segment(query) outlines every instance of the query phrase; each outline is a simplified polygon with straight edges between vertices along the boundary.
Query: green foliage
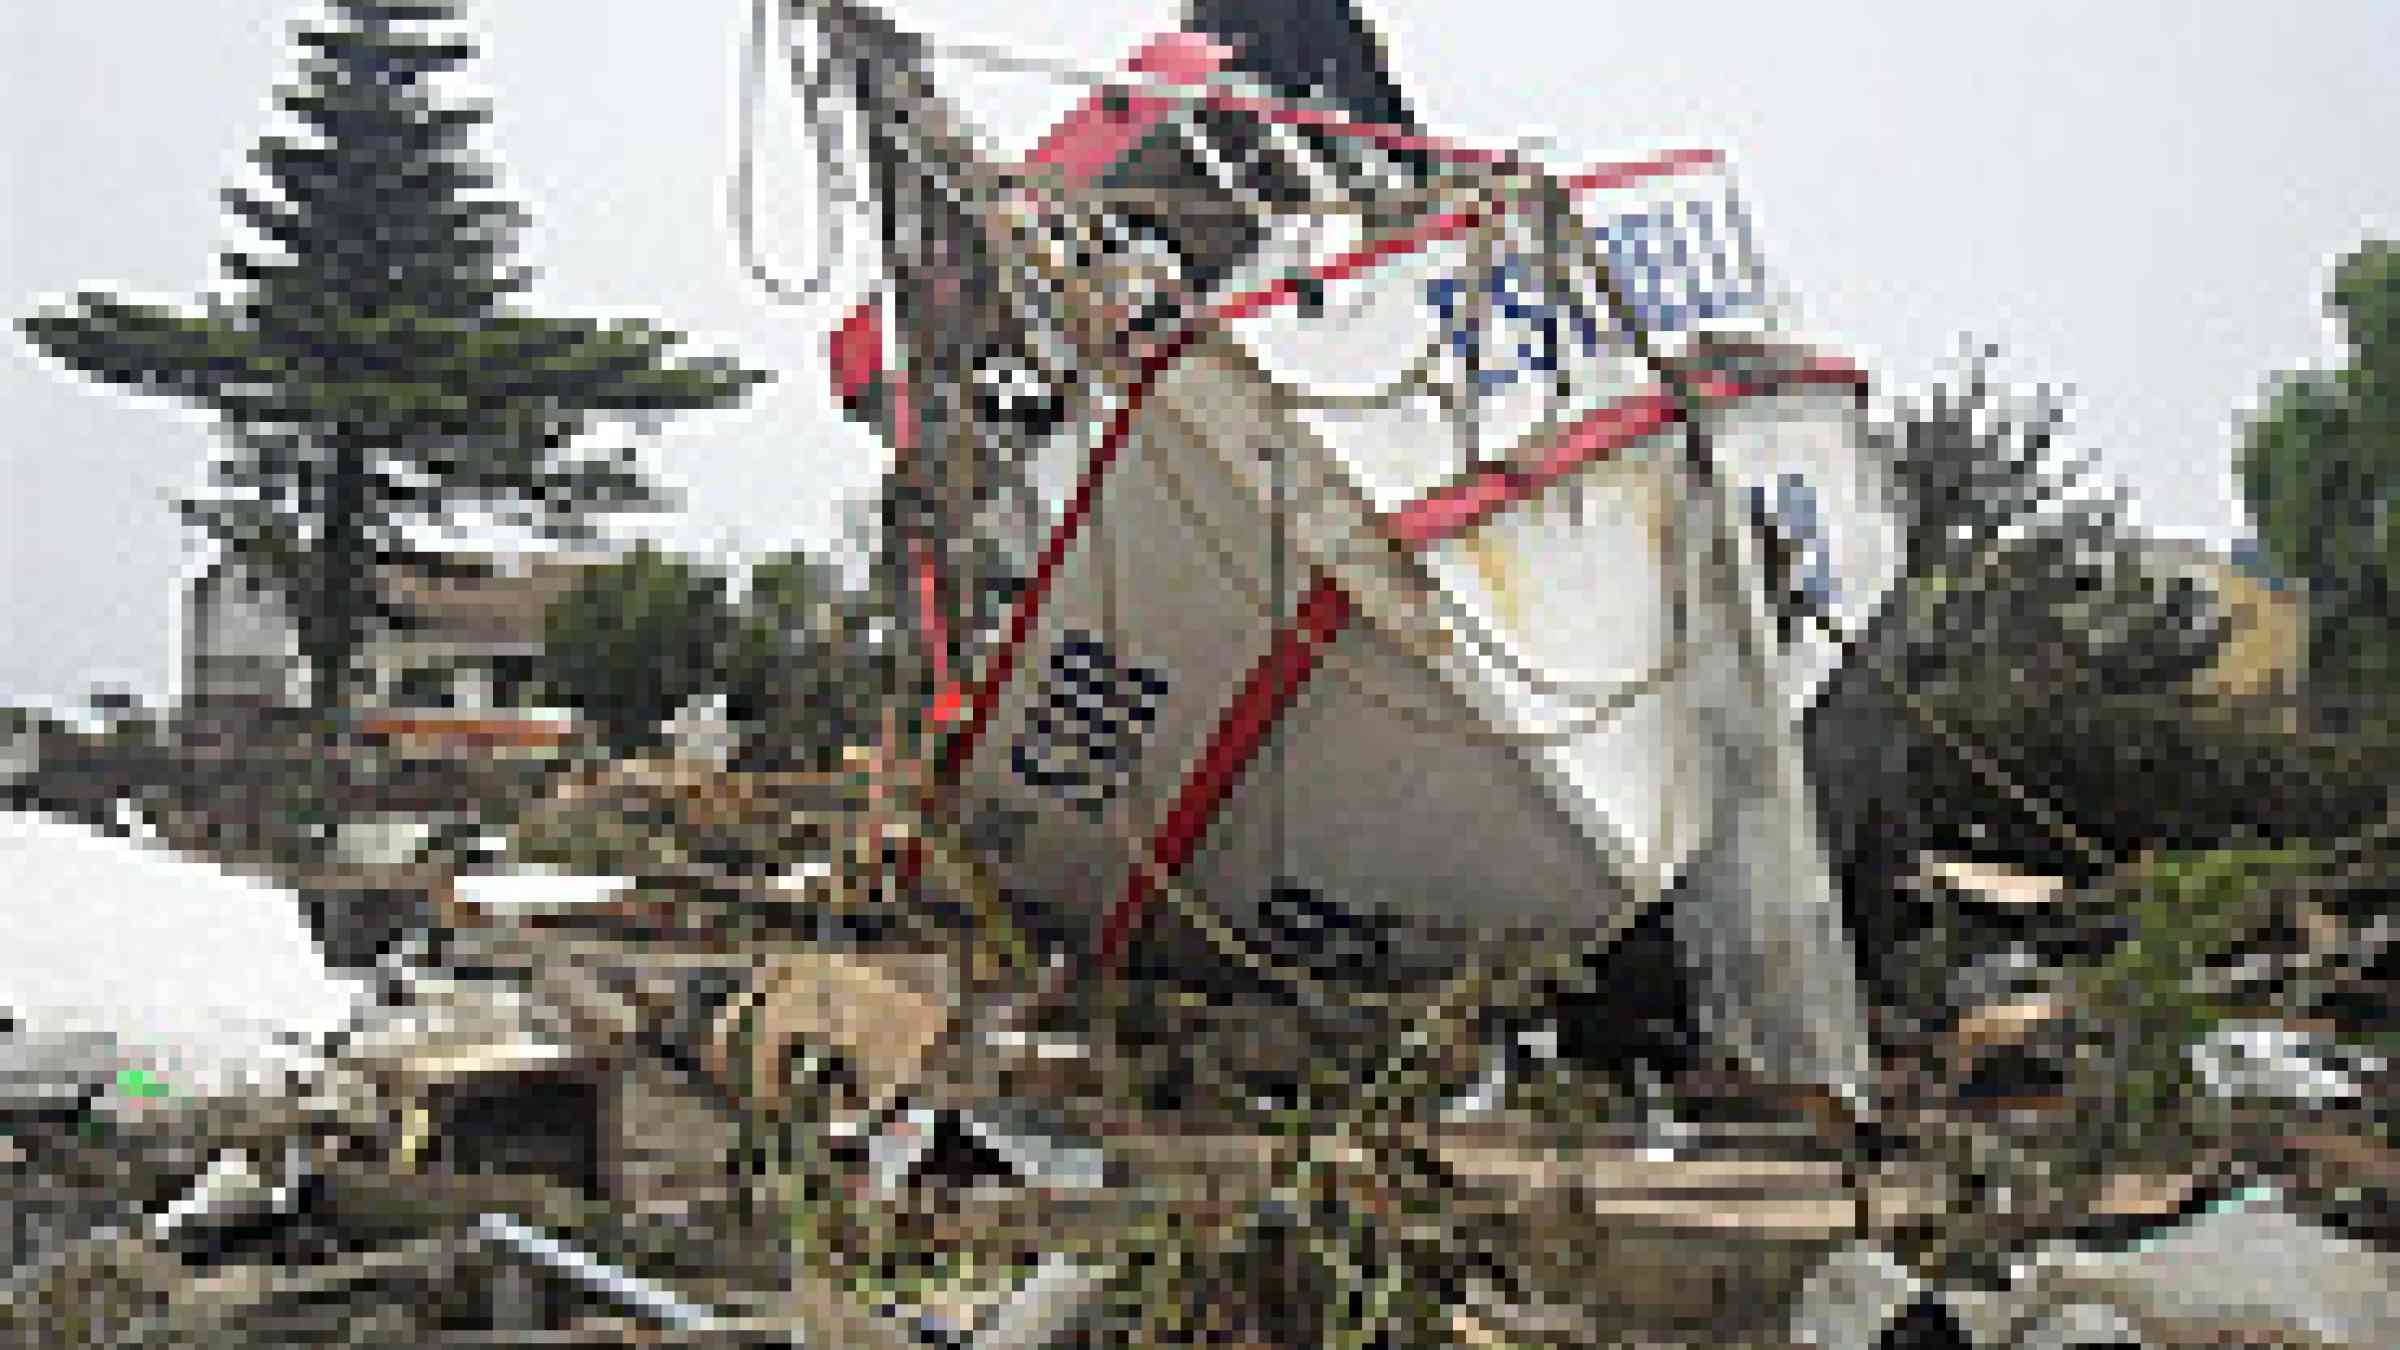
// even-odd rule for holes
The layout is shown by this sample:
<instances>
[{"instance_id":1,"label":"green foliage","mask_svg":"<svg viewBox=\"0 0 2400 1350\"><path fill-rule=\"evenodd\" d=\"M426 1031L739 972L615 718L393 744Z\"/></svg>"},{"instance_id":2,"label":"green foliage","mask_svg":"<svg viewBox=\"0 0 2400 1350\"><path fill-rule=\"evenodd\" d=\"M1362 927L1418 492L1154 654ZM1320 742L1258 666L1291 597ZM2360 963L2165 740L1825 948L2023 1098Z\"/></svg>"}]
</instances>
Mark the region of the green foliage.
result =
<instances>
[{"instance_id":1,"label":"green foliage","mask_svg":"<svg viewBox=\"0 0 2400 1350\"><path fill-rule=\"evenodd\" d=\"M2230 849L2159 855L2129 866L2113 885L2125 939L2081 977L2082 1005L2106 1026L2117 1046L2114 1121L2126 1142L2149 1144L2184 1124L2182 1116L2194 1090L2187 1053L2227 1011L2194 989L2193 975L2237 950L2271 918L2276 896L2322 868L2326 859L2320 851L2306 847L2266 850Z\"/></svg>"},{"instance_id":2,"label":"green foliage","mask_svg":"<svg viewBox=\"0 0 2400 1350\"><path fill-rule=\"evenodd\" d=\"M729 714L752 729L746 760L755 767L833 768L844 746L866 743L876 733L876 719L892 680L888 654L871 639L875 611L870 597L846 590L835 568L800 551L759 562L750 575L747 595L738 612L725 666Z\"/></svg>"},{"instance_id":3,"label":"green foliage","mask_svg":"<svg viewBox=\"0 0 2400 1350\"><path fill-rule=\"evenodd\" d=\"M2236 466L2265 551L2283 571L2308 583L2311 606L2311 680L2329 690L2390 711L2400 693L2400 642L2391 620L2400 597L2400 533L2391 520L2400 503L2400 247L2380 241L2365 244L2339 264L2325 302L2342 326L2351 358L2341 370L2283 377L2261 415L2247 427Z\"/></svg>"},{"instance_id":4,"label":"green foliage","mask_svg":"<svg viewBox=\"0 0 2400 1350\"><path fill-rule=\"evenodd\" d=\"M54 736L65 732L67 727L57 716L43 709L25 706L8 705L0 707L0 736L15 737L19 736L40 737Z\"/></svg>"},{"instance_id":5,"label":"green foliage","mask_svg":"<svg viewBox=\"0 0 2400 1350\"><path fill-rule=\"evenodd\" d=\"M1906 516L1906 576L1972 575L1971 562L1990 548L2002 531L2054 500L2069 480L2058 462L2058 447L2068 423L2063 398L2045 387L2020 395L1995 383L1996 348L1975 351L1961 374L1900 409L1884 436Z\"/></svg>"},{"instance_id":6,"label":"green foliage","mask_svg":"<svg viewBox=\"0 0 2400 1350\"><path fill-rule=\"evenodd\" d=\"M1957 380L1902 411L1889 432L1891 456L1908 515L1902 587L1895 603L1902 657L1918 683L1967 683L1996 673L2051 698L2169 688L2206 666L2221 642L2221 621L2208 595L2159 566L2149 544L2125 522L2120 502L2084 489L2085 465L2062 458L2067 419L2063 396L2048 387L2014 392L1994 383L1987 350Z\"/></svg>"},{"instance_id":7,"label":"green foliage","mask_svg":"<svg viewBox=\"0 0 2400 1350\"><path fill-rule=\"evenodd\" d=\"M593 569L549 611L543 657L543 680L601 728L611 747L625 754L656 744L659 725L693 697L712 688L731 622L720 575L643 545L609 566Z\"/></svg>"},{"instance_id":8,"label":"green foliage","mask_svg":"<svg viewBox=\"0 0 2400 1350\"><path fill-rule=\"evenodd\" d=\"M263 138L250 157L270 187L227 192L226 207L258 240L220 260L229 291L189 306L153 306L91 291L21 322L29 341L73 369L105 382L199 407L213 416L231 443L208 494L186 505L186 515L280 591L298 617L320 709L338 703L351 655L374 614L372 563L406 556L409 525L475 512L511 513L553 533L580 533L596 513L651 505L652 493L625 459L578 454L575 443L597 424L731 404L765 377L724 362L677 357L680 335L643 323L535 316L513 307L530 274L510 262L523 213L490 192L496 178L465 146L489 113L444 102L437 81L475 56L471 43L446 33L451 4L331 0L329 17L299 33L300 79L279 97L303 132Z\"/></svg>"},{"instance_id":9,"label":"green foliage","mask_svg":"<svg viewBox=\"0 0 2400 1350\"><path fill-rule=\"evenodd\" d=\"M2154 787L2161 765L2203 762L2180 755L2215 738L2195 721L2186 683L2217 655L2226 624L2215 595L2128 523L2120 501L2087 485L2088 466L2065 454L2066 405L2056 390L2007 388L1996 380L1986 351L1959 377L1902 407L1883 433L1901 493L1906 537L1901 576L1893 594L1811 715L1807 735L1831 841L1854 877L1891 879L1911 873L1923 850L1994 853L2040 869L2076 870L2090 863L1947 739L1955 734L2074 822L2080 835L2119 857L2171 843L2212 844L2242 829L2261 799L2250 791L2162 795Z\"/></svg>"},{"instance_id":10,"label":"green foliage","mask_svg":"<svg viewBox=\"0 0 2400 1350\"><path fill-rule=\"evenodd\" d=\"M629 818L596 811L568 811L546 802L514 823L509 835L511 857L515 862L582 875L642 876L659 868L680 866L690 861L690 850L684 847L671 824L652 819Z\"/></svg>"},{"instance_id":11,"label":"green foliage","mask_svg":"<svg viewBox=\"0 0 2400 1350\"><path fill-rule=\"evenodd\" d=\"M2341 835L2382 814L2400 758L2392 745L2364 737L2298 732L2175 692L2093 690L2060 698L2004 669L1979 678L1943 684L1928 692L1947 723L1980 744L2004 750L2020 783L2073 811L2083 832L2114 857L2132 857L2148 850L2201 850ZM1917 787L1954 818L1934 823L1955 829L1970 815L2006 835L2039 842L2043 831L1992 796L1956 758L1936 746L1925 751ZM2072 859L2041 859L2040 865L2072 868Z\"/></svg>"}]
</instances>

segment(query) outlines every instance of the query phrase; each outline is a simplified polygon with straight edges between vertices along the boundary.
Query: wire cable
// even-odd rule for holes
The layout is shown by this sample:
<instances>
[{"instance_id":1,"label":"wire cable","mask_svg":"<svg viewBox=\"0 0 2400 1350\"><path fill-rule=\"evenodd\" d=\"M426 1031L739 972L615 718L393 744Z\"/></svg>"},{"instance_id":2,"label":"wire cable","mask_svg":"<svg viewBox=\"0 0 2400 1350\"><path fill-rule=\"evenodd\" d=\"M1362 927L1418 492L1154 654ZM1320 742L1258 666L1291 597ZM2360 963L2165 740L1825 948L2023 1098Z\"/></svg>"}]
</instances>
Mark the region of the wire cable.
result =
<instances>
[{"instance_id":1,"label":"wire cable","mask_svg":"<svg viewBox=\"0 0 2400 1350\"><path fill-rule=\"evenodd\" d=\"M788 25L770 16L778 0L754 0L751 23L743 47L739 107L736 123L736 160L729 189L732 225L738 260L749 277L770 297L785 304L812 306L826 298L850 257L849 232L843 224L856 205L840 132L840 114L829 106L836 60L832 53L815 53L808 76L794 81L816 162L814 221L818 236L814 270L799 280L788 279L766 259L759 239L758 126L766 81L766 56L771 45L796 59L798 49L791 43Z\"/></svg>"}]
</instances>

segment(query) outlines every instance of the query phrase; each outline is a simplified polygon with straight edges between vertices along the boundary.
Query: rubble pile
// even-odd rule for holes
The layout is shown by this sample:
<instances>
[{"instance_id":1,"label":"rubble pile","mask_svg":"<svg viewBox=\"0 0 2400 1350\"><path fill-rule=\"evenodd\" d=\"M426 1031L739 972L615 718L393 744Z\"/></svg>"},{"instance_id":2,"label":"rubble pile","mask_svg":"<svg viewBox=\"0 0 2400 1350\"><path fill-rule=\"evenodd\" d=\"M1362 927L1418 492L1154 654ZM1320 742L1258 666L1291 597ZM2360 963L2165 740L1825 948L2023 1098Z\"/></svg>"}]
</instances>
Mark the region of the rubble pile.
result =
<instances>
[{"instance_id":1,"label":"rubble pile","mask_svg":"<svg viewBox=\"0 0 2400 1350\"><path fill-rule=\"evenodd\" d=\"M2153 1150L2129 1147L2084 1061L2107 1043L2089 992L2115 906L2092 890L1951 859L1929 859L1918 890L1941 919L1892 959L1922 961L1920 1001L1888 1007L1884 1137L1866 1140L1777 1102L1722 1063L1673 1072L1578 1060L1551 1030L1432 1020L1404 997L1379 1010L1314 1008L1222 973L1077 984L981 917L996 900L942 889L977 873L869 773L800 783L654 765L573 781L524 816L546 848L573 814L604 815L620 862L668 829L721 831L714 849L659 848L609 886L538 866L445 878L434 922L382 954L369 1000L303 1061L282 1094L158 1105L123 1099L101 1047L53 1045L10 1061L6 1150L12 1266L0 1323L38 1343L223 1343L484 1344L513 1329L593 1344L1365 1344L1377 1327L1467 1344L1784 1343L1799 1319L1833 1328L1880 1298L1885 1322L1939 1288L1952 1322L2020 1326L2102 1288L2152 1336L2196 1334L2181 1295L2140 1294L2162 1263L2061 1255L2129 1251L2234 1203L2320 1243L2347 1290L2341 1345L2379 1326L2356 1292L2391 1270L2390 1071L2370 1054L2336 1061L2337 1023L2229 1019L2191 1051L2196 1094ZM2282 1000L2319 1013L2374 998L2374 906L2317 896L2322 915L2247 914L2239 959L2207 967L2263 1014ZM856 869L915 849L915 882L864 881ZM2275 1321L2263 1294L2239 1310L2252 1330Z\"/></svg>"}]
</instances>

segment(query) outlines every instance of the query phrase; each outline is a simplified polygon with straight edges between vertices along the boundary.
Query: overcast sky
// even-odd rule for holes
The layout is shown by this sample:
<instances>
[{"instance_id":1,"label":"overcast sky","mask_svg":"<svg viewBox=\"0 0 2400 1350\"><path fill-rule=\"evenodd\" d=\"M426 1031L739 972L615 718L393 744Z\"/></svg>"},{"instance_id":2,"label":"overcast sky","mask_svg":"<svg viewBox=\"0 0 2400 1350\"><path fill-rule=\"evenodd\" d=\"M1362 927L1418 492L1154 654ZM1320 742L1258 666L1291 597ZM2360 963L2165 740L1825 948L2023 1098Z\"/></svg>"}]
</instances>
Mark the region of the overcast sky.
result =
<instances>
[{"instance_id":1,"label":"overcast sky","mask_svg":"<svg viewBox=\"0 0 2400 1350\"><path fill-rule=\"evenodd\" d=\"M2400 232L2400 6L2385 0L2319 0L2304 6L2165 0L2021 0L1983 7L1830 0L1799 6L1726 0L1681 23L1664 7L1597 0L1373 0L1400 78L1435 129L1468 135L1546 134L1567 159L1708 143L1733 153L1772 268L1801 299L1808 328L1834 336L1896 390L1946 369L1967 333L2006 344L2016 372L2072 384L2081 437L2133 486L2149 523L2224 539L2241 530L2226 471L2233 415L2271 369L2327 357L2317 298L2329 259L2365 234ZM688 419L657 441L653 463L685 488L684 541L753 551L835 529L839 501L875 474L875 449L834 417L822 391L819 331L754 294L732 262L723 201L745 0L488 0L470 7L488 44L477 74L497 104L488 147L538 224L525 241L548 308L652 313L783 378L743 411ZM95 282L175 297L199 290L227 234L216 198L270 118L270 88L287 71L289 0L11 0L0 6L0 121L6 128L0 311L14 318L48 295ZM209 441L197 421L63 379L12 342L0 361L6 582L0 584L0 700L78 697L96 675L166 689L173 584L187 554L166 503L199 481ZM893 0L902 22L1105 64L1172 18L1173 0ZM1029 82L980 79L962 90L1004 147L1022 147L1065 98Z\"/></svg>"}]
</instances>

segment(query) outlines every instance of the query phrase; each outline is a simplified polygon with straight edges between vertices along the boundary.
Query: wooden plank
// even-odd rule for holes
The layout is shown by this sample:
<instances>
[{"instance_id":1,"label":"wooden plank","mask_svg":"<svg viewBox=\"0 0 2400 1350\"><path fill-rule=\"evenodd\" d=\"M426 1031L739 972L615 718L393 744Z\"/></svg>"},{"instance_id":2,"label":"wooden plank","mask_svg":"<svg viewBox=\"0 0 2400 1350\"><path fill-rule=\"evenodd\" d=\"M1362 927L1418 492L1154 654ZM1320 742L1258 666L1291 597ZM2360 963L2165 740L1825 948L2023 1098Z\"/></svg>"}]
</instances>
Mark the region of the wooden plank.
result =
<instances>
[{"instance_id":1,"label":"wooden plank","mask_svg":"<svg viewBox=\"0 0 2400 1350\"><path fill-rule=\"evenodd\" d=\"M1442 1161L1470 1179L1508 1182L1536 1189L1572 1188L1594 1195L1658 1195L1703 1192L1735 1192L1785 1194L1841 1190L1845 1180L1838 1163L1768 1158L1648 1158L1633 1150L1603 1149L1560 1151L1451 1146L1438 1151Z\"/></svg>"},{"instance_id":2,"label":"wooden plank","mask_svg":"<svg viewBox=\"0 0 2400 1350\"><path fill-rule=\"evenodd\" d=\"M1849 1196L1812 1199L1776 1197L1744 1198L1735 1197L1605 1196L1591 1198L1581 1211L1606 1224L1636 1224L1671 1231L1718 1233L1776 1240L1833 1240L1857 1231L1861 1216L1860 1206Z\"/></svg>"}]
</instances>

